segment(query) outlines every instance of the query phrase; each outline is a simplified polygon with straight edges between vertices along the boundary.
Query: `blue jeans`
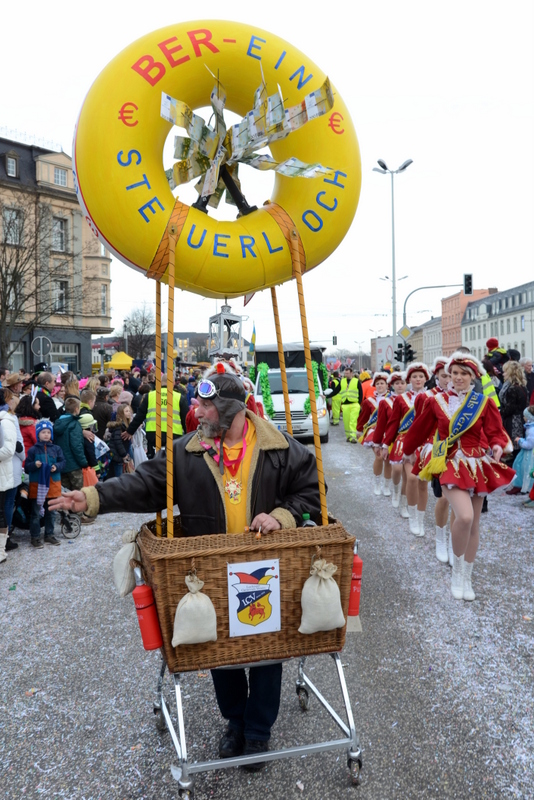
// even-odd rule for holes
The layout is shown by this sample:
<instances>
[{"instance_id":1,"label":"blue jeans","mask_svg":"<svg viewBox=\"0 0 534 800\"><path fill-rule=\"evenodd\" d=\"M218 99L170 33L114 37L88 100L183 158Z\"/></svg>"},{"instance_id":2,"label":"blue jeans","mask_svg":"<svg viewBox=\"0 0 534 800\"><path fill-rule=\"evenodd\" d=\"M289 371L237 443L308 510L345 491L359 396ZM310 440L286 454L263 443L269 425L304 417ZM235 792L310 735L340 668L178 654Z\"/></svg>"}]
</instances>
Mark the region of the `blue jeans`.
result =
<instances>
[{"instance_id":1,"label":"blue jeans","mask_svg":"<svg viewBox=\"0 0 534 800\"><path fill-rule=\"evenodd\" d=\"M111 461L109 466L108 479L111 478L118 477L122 476L123 472L123 462L119 462Z\"/></svg>"},{"instance_id":2,"label":"blue jeans","mask_svg":"<svg viewBox=\"0 0 534 800\"><path fill-rule=\"evenodd\" d=\"M222 716L227 719L230 728L243 732L246 739L268 741L271 729L278 715L280 700L282 673L282 663L250 668L248 683L245 669L215 669L211 671L217 700Z\"/></svg>"},{"instance_id":3,"label":"blue jeans","mask_svg":"<svg viewBox=\"0 0 534 800\"><path fill-rule=\"evenodd\" d=\"M41 518L39 512L39 507L36 499L31 499L30 529L30 535L32 539L35 538L39 539L41 535L41 529L40 522ZM44 520L45 536L53 536L54 532L55 513L48 510L48 498L44 504L45 513L44 516Z\"/></svg>"},{"instance_id":4,"label":"blue jeans","mask_svg":"<svg viewBox=\"0 0 534 800\"><path fill-rule=\"evenodd\" d=\"M18 486L12 488L5 491L4 508L4 514L8 529L11 527L13 517L15 500L18 488Z\"/></svg>"}]
</instances>

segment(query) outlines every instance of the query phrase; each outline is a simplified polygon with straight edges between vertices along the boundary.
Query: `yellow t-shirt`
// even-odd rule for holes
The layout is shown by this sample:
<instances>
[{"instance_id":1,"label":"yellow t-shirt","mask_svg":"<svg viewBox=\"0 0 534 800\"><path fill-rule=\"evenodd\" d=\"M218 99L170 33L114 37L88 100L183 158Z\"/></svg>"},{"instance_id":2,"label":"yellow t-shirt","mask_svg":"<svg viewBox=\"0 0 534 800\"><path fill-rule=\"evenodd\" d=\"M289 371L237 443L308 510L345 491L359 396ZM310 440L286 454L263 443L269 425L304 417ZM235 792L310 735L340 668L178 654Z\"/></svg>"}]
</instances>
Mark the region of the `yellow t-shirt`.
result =
<instances>
[{"instance_id":1,"label":"yellow t-shirt","mask_svg":"<svg viewBox=\"0 0 534 800\"><path fill-rule=\"evenodd\" d=\"M227 533L243 533L244 529L247 524L246 516L247 502L247 486L252 456L256 443L256 431L251 421L247 419L248 427L245 438L246 448L245 456L238 468L236 474L232 476L227 466L224 467L223 483L225 487L225 506L227 521ZM233 461L241 455L242 449L242 440L229 448L223 446L225 459ZM234 495L239 491L239 503L231 499L230 494ZM230 492L226 491L227 486Z\"/></svg>"}]
</instances>

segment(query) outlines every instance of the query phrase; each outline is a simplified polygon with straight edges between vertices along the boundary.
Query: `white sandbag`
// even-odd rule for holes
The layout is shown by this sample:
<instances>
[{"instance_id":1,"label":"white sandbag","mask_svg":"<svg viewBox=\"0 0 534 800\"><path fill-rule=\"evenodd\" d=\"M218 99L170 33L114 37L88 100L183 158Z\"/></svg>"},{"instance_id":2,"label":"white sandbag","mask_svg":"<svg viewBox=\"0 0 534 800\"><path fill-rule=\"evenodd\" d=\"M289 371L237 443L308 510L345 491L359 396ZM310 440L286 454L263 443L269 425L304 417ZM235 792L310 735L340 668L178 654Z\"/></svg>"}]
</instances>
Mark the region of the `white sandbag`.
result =
<instances>
[{"instance_id":1,"label":"white sandbag","mask_svg":"<svg viewBox=\"0 0 534 800\"><path fill-rule=\"evenodd\" d=\"M141 428L138 428L133 436L132 441L132 452L135 468L148 459L143 445L143 433Z\"/></svg>"},{"instance_id":2,"label":"white sandbag","mask_svg":"<svg viewBox=\"0 0 534 800\"><path fill-rule=\"evenodd\" d=\"M122 537L122 541L124 545L114 558L113 567L115 584L120 597L124 597L133 591L136 584L133 570L130 566L130 560L134 559L140 562L141 558L139 548L136 542L138 532L131 529L124 532Z\"/></svg>"},{"instance_id":3,"label":"white sandbag","mask_svg":"<svg viewBox=\"0 0 534 800\"><path fill-rule=\"evenodd\" d=\"M172 646L176 647L182 644L195 644L217 640L217 628L216 611L210 598L200 591L205 584L195 574L185 576L185 582L189 591L179 602L175 615Z\"/></svg>"},{"instance_id":4,"label":"white sandbag","mask_svg":"<svg viewBox=\"0 0 534 800\"><path fill-rule=\"evenodd\" d=\"M341 604L339 587L332 577L337 570L337 566L323 559L319 559L314 562L310 570L310 577L306 581L303 587L301 598L302 615L299 633L304 634L311 634L322 631L328 631L345 626L345 620Z\"/></svg>"}]
</instances>

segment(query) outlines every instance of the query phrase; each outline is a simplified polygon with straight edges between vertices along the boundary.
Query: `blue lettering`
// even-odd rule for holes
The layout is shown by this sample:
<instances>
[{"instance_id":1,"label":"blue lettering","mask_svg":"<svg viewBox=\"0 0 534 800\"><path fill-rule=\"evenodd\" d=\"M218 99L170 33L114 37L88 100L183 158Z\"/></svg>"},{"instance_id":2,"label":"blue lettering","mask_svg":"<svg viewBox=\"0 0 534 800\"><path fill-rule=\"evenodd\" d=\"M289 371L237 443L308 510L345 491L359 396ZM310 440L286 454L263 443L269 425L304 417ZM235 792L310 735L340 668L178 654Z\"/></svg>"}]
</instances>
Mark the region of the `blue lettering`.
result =
<instances>
[{"instance_id":1,"label":"blue lettering","mask_svg":"<svg viewBox=\"0 0 534 800\"><path fill-rule=\"evenodd\" d=\"M136 165L140 164L142 159L139 151L135 150L129 150L127 157L128 161L124 162L121 157L124 155L122 149L117 155L118 163L122 166L129 166L132 162L132 155L137 155L137 160Z\"/></svg>"},{"instance_id":2,"label":"blue lettering","mask_svg":"<svg viewBox=\"0 0 534 800\"><path fill-rule=\"evenodd\" d=\"M334 198L333 205L329 206L319 198L327 193L324 191L322 191L317 194L316 201L319 205L329 211L333 211L337 208L338 202L336 198Z\"/></svg>"},{"instance_id":3,"label":"blue lettering","mask_svg":"<svg viewBox=\"0 0 534 800\"><path fill-rule=\"evenodd\" d=\"M298 89L301 89L308 81L312 79L313 75L311 74L304 80L304 72L305 68L303 64L299 69L298 69L290 76L289 81L293 80L299 74L298 85Z\"/></svg>"},{"instance_id":4,"label":"blue lettering","mask_svg":"<svg viewBox=\"0 0 534 800\"><path fill-rule=\"evenodd\" d=\"M279 58L275 66L275 69L278 69L283 60L286 55L286 51L283 51L283 52Z\"/></svg>"},{"instance_id":5,"label":"blue lettering","mask_svg":"<svg viewBox=\"0 0 534 800\"><path fill-rule=\"evenodd\" d=\"M346 178L348 174L336 170L335 173L333 181L332 179L324 178L324 182L327 183L337 186L340 188L344 189L346 187L342 184L338 182L338 176L340 175Z\"/></svg>"},{"instance_id":6,"label":"blue lettering","mask_svg":"<svg viewBox=\"0 0 534 800\"><path fill-rule=\"evenodd\" d=\"M261 50L261 45L256 44L255 41L259 42L266 43L266 40L256 36L252 35L247 52L247 55L259 60L261 60L261 56L255 54L251 52L254 48L255 49Z\"/></svg>"},{"instance_id":7,"label":"blue lettering","mask_svg":"<svg viewBox=\"0 0 534 800\"><path fill-rule=\"evenodd\" d=\"M313 232L317 232L322 229L323 225L323 221L315 211L311 210L308 210L303 213L302 218L303 221ZM318 222L318 226L315 227L307 220L308 214Z\"/></svg>"},{"instance_id":8,"label":"blue lettering","mask_svg":"<svg viewBox=\"0 0 534 800\"><path fill-rule=\"evenodd\" d=\"M143 176L143 181L131 185L126 187L126 190L137 188L142 186L146 186L149 190L151 188L146 175L144 173Z\"/></svg>"},{"instance_id":9,"label":"blue lettering","mask_svg":"<svg viewBox=\"0 0 534 800\"><path fill-rule=\"evenodd\" d=\"M283 250L283 246L279 246L279 247L273 249L265 232L261 232L264 238L268 248L270 254Z\"/></svg>"},{"instance_id":10,"label":"blue lettering","mask_svg":"<svg viewBox=\"0 0 534 800\"><path fill-rule=\"evenodd\" d=\"M197 244L193 244L192 239L196 228L196 224L193 224L190 231L187 240L187 245L194 249L199 249L202 245L204 241L207 232L207 228L203 230L200 240Z\"/></svg>"},{"instance_id":11,"label":"blue lettering","mask_svg":"<svg viewBox=\"0 0 534 800\"><path fill-rule=\"evenodd\" d=\"M246 251L249 251L253 258L257 257L255 252L252 249L255 243L255 239L251 236L239 236L240 240L242 252L242 257L246 259Z\"/></svg>"},{"instance_id":12,"label":"blue lettering","mask_svg":"<svg viewBox=\"0 0 534 800\"><path fill-rule=\"evenodd\" d=\"M163 206L157 197L153 197L151 200L146 203L140 208L139 207L139 212L147 223L150 221L148 217L145 213L145 209L149 209L155 215L155 209L153 208L153 204L158 204L160 208L163 212L165 210Z\"/></svg>"},{"instance_id":13,"label":"blue lettering","mask_svg":"<svg viewBox=\"0 0 534 800\"><path fill-rule=\"evenodd\" d=\"M223 253L219 252L219 248L226 248L228 243L219 241L219 240L224 239L229 239L232 237L227 234L215 234L214 238L213 255L215 256L228 258L229 257L228 253Z\"/></svg>"}]
</instances>

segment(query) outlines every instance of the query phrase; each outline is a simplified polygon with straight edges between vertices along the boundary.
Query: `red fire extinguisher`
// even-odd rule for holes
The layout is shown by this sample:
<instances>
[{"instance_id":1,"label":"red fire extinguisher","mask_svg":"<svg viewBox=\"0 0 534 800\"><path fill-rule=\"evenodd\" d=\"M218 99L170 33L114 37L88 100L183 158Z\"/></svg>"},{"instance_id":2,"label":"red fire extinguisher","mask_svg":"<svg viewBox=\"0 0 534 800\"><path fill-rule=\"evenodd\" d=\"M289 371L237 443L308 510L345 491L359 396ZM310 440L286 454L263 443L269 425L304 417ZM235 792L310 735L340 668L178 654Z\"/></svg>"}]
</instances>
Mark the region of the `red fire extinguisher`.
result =
<instances>
[{"instance_id":1,"label":"red fire extinguisher","mask_svg":"<svg viewBox=\"0 0 534 800\"><path fill-rule=\"evenodd\" d=\"M132 593L136 610L143 643L144 649L149 650L154 650L163 646L163 642L152 589L144 582L140 568L136 567L134 571L136 586Z\"/></svg>"},{"instance_id":2,"label":"red fire extinguisher","mask_svg":"<svg viewBox=\"0 0 534 800\"><path fill-rule=\"evenodd\" d=\"M359 542L357 539L354 546L354 554L352 570L351 588L350 593L348 616L358 616L359 612L361 588L362 570L363 563L361 558L358 555L358 548Z\"/></svg>"}]
</instances>

